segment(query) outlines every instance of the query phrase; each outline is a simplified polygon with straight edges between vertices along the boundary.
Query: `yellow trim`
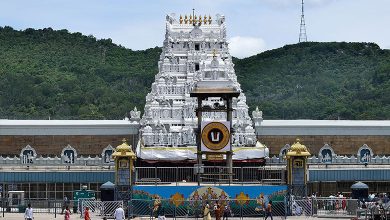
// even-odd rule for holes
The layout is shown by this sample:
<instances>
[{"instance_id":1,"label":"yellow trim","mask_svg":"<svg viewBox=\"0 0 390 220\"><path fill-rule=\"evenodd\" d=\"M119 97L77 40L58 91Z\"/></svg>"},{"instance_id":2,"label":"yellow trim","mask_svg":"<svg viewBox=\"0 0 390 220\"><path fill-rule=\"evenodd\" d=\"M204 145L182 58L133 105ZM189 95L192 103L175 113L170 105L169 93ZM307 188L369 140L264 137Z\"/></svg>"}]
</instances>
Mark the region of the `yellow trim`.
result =
<instances>
[{"instance_id":1,"label":"yellow trim","mask_svg":"<svg viewBox=\"0 0 390 220\"><path fill-rule=\"evenodd\" d=\"M116 150L112 155L114 159L115 163L115 184L119 185L119 170L125 170L129 172L129 176L128 183L126 183L130 185L132 180L132 173L134 165L134 161L136 158L136 156L132 150L130 145L127 144L125 139L123 139L123 143L120 145L116 147ZM126 165L126 166L123 165L127 164Z\"/></svg>"},{"instance_id":2,"label":"yellow trim","mask_svg":"<svg viewBox=\"0 0 390 220\"><path fill-rule=\"evenodd\" d=\"M310 152L307 149L305 145L301 144L299 139L297 137L296 141L290 148L286 154L286 156L311 156Z\"/></svg>"},{"instance_id":3,"label":"yellow trim","mask_svg":"<svg viewBox=\"0 0 390 220\"><path fill-rule=\"evenodd\" d=\"M292 178L292 168L291 163L292 165L292 160L293 159L289 158L288 163L288 182L287 180L288 184L291 184L292 180L291 182Z\"/></svg>"}]
</instances>

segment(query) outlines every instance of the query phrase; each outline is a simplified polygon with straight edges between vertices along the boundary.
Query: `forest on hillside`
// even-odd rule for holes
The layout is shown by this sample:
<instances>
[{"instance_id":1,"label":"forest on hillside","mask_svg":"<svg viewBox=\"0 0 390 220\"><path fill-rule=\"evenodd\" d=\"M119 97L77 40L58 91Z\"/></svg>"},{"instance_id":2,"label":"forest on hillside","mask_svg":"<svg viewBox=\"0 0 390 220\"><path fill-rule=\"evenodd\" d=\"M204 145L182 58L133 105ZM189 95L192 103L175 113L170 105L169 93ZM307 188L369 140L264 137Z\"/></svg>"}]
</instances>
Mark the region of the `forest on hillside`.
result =
<instances>
[{"instance_id":1,"label":"forest on hillside","mask_svg":"<svg viewBox=\"0 0 390 220\"><path fill-rule=\"evenodd\" d=\"M88 119L123 119L135 105L142 111L145 103L145 96L149 92L157 70L157 63L162 49L156 48L139 51L134 51L112 43L110 39L97 40L94 36L86 36L79 33L71 33L66 30L40 29L28 29L20 31L7 27L0 27L0 118L17 119ZM375 43L317 42L308 42L292 45L288 45L244 59L234 59L236 75L247 97L247 101L251 111L257 106L263 111L264 119L296 119L300 118L311 119L390 119L390 51L381 49Z\"/></svg>"},{"instance_id":2,"label":"forest on hillside","mask_svg":"<svg viewBox=\"0 0 390 220\"><path fill-rule=\"evenodd\" d=\"M383 50L373 43L360 43L332 42L328 43L308 42L292 45L288 45L278 49L268 51L245 59L235 60L235 68L238 79L247 95L251 107L256 106L263 110L266 119L338 119L369 120L390 119L390 50Z\"/></svg>"}]
</instances>

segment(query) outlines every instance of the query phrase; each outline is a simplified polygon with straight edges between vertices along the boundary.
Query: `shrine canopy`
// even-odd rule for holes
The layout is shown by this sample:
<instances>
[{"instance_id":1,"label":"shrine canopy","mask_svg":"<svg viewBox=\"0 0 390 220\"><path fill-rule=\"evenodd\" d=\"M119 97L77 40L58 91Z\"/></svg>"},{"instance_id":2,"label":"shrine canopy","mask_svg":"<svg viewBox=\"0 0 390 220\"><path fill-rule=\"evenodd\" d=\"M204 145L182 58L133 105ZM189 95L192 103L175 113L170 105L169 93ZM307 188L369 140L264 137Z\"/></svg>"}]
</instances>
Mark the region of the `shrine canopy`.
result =
<instances>
[{"instance_id":1,"label":"shrine canopy","mask_svg":"<svg viewBox=\"0 0 390 220\"><path fill-rule=\"evenodd\" d=\"M351 186L351 189L369 189L368 185L364 183L359 181L359 182L356 183Z\"/></svg>"},{"instance_id":2,"label":"shrine canopy","mask_svg":"<svg viewBox=\"0 0 390 220\"><path fill-rule=\"evenodd\" d=\"M101 185L100 188L101 189L114 189L115 188L115 184L109 181L107 181L107 182Z\"/></svg>"},{"instance_id":3,"label":"shrine canopy","mask_svg":"<svg viewBox=\"0 0 390 220\"><path fill-rule=\"evenodd\" d=\"M353 199L366 200L368 199L368 191L369 189L368 185L362 182L357 182L351 186L352 196Z\"/></svg>"}]
</instances>

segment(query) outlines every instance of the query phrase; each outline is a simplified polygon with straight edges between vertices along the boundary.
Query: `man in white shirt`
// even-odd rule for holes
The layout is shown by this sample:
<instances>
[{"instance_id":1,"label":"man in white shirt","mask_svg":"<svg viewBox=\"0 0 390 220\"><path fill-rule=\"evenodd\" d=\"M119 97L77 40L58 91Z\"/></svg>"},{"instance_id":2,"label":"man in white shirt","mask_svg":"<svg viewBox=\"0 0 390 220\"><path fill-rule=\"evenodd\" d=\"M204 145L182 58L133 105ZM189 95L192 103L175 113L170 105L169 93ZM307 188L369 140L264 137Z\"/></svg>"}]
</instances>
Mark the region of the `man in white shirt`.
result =
<instances>
[{"instance_id":1,"label":"man in white shirt","mask_svg":"<svg viewBox=\"0 0 390 220\"><path fill-rule=\"evenodd\" d=\"M34 216L33 218L33 209L31 208L31 204L28 204L28 206L25 211L24 218L27 220L33 220Z\"/></svg>"},{"instance_id":2,"label":"man in white shirt","mask_svg":"<svg viewBox=\"0 0 390 220\"><path fill-rule=\"evenodd\" d=\"M120 207L118 207L115 211L114 216L115 220L124 220L125 218L125 214L123 209L121 205Z\"/></svg>"}]
</instances>

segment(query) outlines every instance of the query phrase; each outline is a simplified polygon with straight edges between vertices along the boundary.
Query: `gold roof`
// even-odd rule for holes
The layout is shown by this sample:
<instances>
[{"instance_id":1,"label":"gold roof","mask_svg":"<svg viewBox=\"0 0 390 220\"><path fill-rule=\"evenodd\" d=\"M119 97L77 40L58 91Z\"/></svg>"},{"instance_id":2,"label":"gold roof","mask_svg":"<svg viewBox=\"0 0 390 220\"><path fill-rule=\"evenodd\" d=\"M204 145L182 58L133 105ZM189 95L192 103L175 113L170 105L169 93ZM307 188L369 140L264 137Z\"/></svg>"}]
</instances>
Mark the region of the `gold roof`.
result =
<instances>
[{"instance_id":1,"label":"gold roof","mask_svg":"<svg viewBox=\"0 0 390 220\"><path fill-rule=\"evenodd\" d=\"M292 156L304 156L306 157L311 155L309 151L307 150L306 146L300 143L300 139L297 138L295 142L290 148L286 155L287 157Z\"/></svg>"},{"instance_id":2,"label":"gold roof","mask_svg":"<svg viewBox=\"0 0 390 220\"><path fill-rule=\"evenodd\" d=\"M115 158L116 157L127 157L136 158L136 156L132 150L132 147L126 143L126 139L122 139L123 143L120 145L116 147L116 151L114 152L112 156Z\"/></svg>"}]
</instances>

